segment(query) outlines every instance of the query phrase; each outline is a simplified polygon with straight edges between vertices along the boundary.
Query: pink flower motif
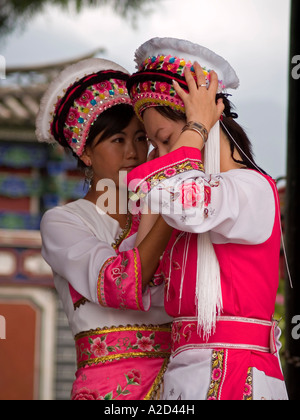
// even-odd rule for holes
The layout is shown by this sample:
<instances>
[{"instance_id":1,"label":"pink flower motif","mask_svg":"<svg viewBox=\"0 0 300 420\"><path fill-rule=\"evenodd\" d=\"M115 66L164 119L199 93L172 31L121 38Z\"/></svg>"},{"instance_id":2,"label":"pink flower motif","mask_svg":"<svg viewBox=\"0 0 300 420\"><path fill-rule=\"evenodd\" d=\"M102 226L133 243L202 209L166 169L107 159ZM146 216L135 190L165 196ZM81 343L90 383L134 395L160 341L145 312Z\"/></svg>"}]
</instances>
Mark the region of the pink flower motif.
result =
<instances>
[{"instance_id":1,"label":"pink flower motif","mask_svg":"<svg viewBox=\"0 0 300 420\"><path fill-rule=\"evenodd\" d=\"M122 80L116 79L114 79L114 83L116 84L118 88L122 88L126 89L126 82Z\"/></svg>"},{"instance_id":2,"label":"pink flower motif","mask_svg":"<svg viewBox=\"0 0 300 420\"><path fill-rule=\"evenodd\" d=\"M140 187L141 192L145 193L146 194L150 191L151 187L151 183L146 181L145 182L144 181Z\"/></svg>"},{"instance_id":3,"label":"pink flower motif","mask_svg":"<svg viewBox=\"0 0 300 420\"><path fill-rule=\"evenodd\" d=\"M170 90L171 86L170 84L166 83L157 82L156 85L156 90L157 92L161 92L163 94L168 94Z\"/></svg>"},{"instance_id":4,"label":"pink flower motif","mask_svg":"<svg viewBox=\"0 0 300 420\"><path fill-rule=\"evenodd\" d=\"M94 96L92 92L88 90L86 90L77 101L80 105L86 106L90 101L94 99Z\"/></svg>"},{"instance_id":5,"label":"pink flower motif","mask_svg":"<svg viewBox=\"0 0 300 420\"><path fill-rule=\"evenodd\" d=\"M173 343L179 343L181 338L181 336L182 322L174 322L172 328L172 336L171 338Z\"/></svg>"},{"instance_id":6,"label":"pink flower motif","mask_svg":"<svg viewBox=\"0 0 300 420\"><path fill-rule=\"evenodd\" d=\"M105 399L101 396L100 395L98 391L92 391L85 388L84 388L74 395L72 399L75 401L90 401L103 400Z\"/></svg>"},{"instance_id":7,"label":"pink flower motif","mask_svg":"<svg viewBox=\"0 0 300 420\"><path fill-rule=\"evenodd\" d=\"M164 171L165 176L169 178L175 176L176 174L177 173L175 168L170 168Z\"/></svg>"},{"instance_id":8,"label":"pink flower motif","mask_svg":"<svg viewBox=\"0 0 300 420\"><path fill-rule=\"evenodd\" d=\"M91 346L91 350L96 357L99 358L106 356L108 354L107 347L107 343L106 345L105 341L101 341L101 338L98 338L94 340L92 345Z\"/></svg>"},{"instance_id":9,"label":"pink flower motif","mask_svg":"<svg viewBox=\"0 0 300 420\"><path fill-rule=\"evenodd\" d=\"M169 71L175 73L176 73L179 65L178 64L178 60L173 60L175 61L165 61L162 67L164 69L162 70Z\"/></svg>"},{"instance_id":10,"label":"pink flower motif","mask_svg":"<svg viewBox=\"0 0 300 420\"><path fill-rule=\"evenodd\" d=\"M207 205L211 204L211 188L207 186L204 189L204 202L205 206L209 206Z\"/></svg>"},{"instance_id":11,"label":"pink flower motif","mask_svg":"<svg viewBox=\"0 0 300 420\"><path fill-rule=\"evenodd\" d=\"M127 373L126 377L127 376L130 382L130 384L141 385L141 375L140 371L134 369L128 373Z\"/></svg>"},{"instance_id":12,"label":"pink flower motif","mask_svg":"<svg viewBox=\"0 0 300 420\"><path fill-rule=\"evenodd\" d=\"M222 371L218 368L217 368L213 370L212 373L212 377L213 381L216 381L220 380L220 379L222 375Z\"/></svg>"},{"instance_id":13,"label":"pink flower motif","mask_svg":"<svg viewBox=\"0 0 300 420\"><path fill-rule=\"evenodd\" d=\"M69 142L72 140L73 136L73 132L71 130L67 129L65 129L64 132L65 139Z\"/></svg>"},{"instance_id":14,"label":"pink flower motif","mask_svg":"<svg viewBox=\"0 0 300 420\"><path fill-rule=\"evenodd\" d=\"M198 164L194 162L191 162L191 165L193 169L198 170L199 168Z\"/></svg>"},{"instance_id":15,"label":"pink flower motif","mask_svg":"<svg viewBox=\"0 0 300 420\"><path fill-rule=\"evenodd\" d=\"M210 397L209 396L208 401L216 401L217 400L216 397Z\"/></svg>"},{"instance_id":16,"label":"pink flower motif","mask_svg":"<svg viewBox=\"0 0 300 420\"><path fill-rule=\"evenodd\" d=\"M80 114L77 109L73 108L71 108L69 112L68 116L66 120L66 122L69 126L73 126L77 124L79 117L80 119Z\"/></svg>"},{"instance_id":17,"label":"pink flower motif","mask_svg":"<svg viewBox=\"0 0 300 420\"><path fill-rule=\"evenodd\" d=\"M248 397L251 396L252 392L252 386L248 384L245 384L244 391L244 396Z\"/></svg>"},{"instance_id":18,"label":"pink flower motif","mask_svg":"<svg viewBox=\"0 0 300 420\"><path fill-rule=\"evenodd\" d=\"M150 89L149 84L148 82L143 82L141 85L141 91L142 91L146 92Z\"/></svg>"},{"instance_id":19,"label":"pink flower motif","mask_svg":"<svg viewBox=\"0 0 300 420\"><path fill-rule=\"evenodd\" d=\"M139 349L145 352L154 350L153 349L154 341L149 338L151 337L143 337L140 339L138 339L137 344Z\"/></svg>"},{"instance_id":20,"label":"pink flower motif","mask_svg":"<svg viewBox=\"0 0 300 420\"><path fill-rule=\"evenodd\" d=\"M116 269L115 267L112 271L112 277L114 281L120 277L122 273L121 269L118 266Z\"/></svg>"},{"instance_id":21,"label":"pink flower motif","mask_svg":"<svg viewBox=\"0 0 300 420\"><path fill-rule=\"evenodd\" d=\"M107 81L104 81L96 85L95 84L95 88L101 93L105 93L103 92L108 91L111 89L111 83Z\"/></svg>"},{"instance_id":22,"label":"pink flower motif","mask_svg":"<svg viewBox=\"0 0 300 420\"><path fill-rule=\"evenodd\" d=\"M188 182L183 184L180 188L180 199L184 209L189 209L197 206L201 199L201 189L200 185L199 185L194 182Z\"/></svg>"}]
</instances>

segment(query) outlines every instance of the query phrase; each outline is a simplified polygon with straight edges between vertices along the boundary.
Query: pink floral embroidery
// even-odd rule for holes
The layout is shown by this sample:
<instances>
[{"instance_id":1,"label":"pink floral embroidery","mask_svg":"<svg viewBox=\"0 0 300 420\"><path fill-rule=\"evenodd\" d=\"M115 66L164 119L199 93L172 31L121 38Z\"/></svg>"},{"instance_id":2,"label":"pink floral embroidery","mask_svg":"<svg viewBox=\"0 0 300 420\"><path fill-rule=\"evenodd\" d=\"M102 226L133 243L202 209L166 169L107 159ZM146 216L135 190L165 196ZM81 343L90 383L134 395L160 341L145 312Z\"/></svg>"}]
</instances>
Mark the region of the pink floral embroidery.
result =
<instances>
[{"instance_id":1,"label":"pink floral embroidery","mask_svg":"<svg viewBox=\"0 0 300 420\"><path fill-rule=\"evenodd\" d=\"M251 395L252 393L252 387L250 385L246 384L245 384L244 391L244 396L248 396L247 397Z\"/></svg>"},{"instance_id":2,"label":"pink floral embroidery","mask_svg":"<svg viewBox=\"0 0 300 420\"><path fill-rule=\"evenodd\" d=\"M143 84L142 82L141 88L143 91L147 91L149 88L149 83L148 82L144 82Z\"/></svg>"},{"instance_id":3,"label":"pink floral embroidery","mask_svg":"<svg viewBox=\"0 0 300 420\"><path fill-rule=\"evenodd\" d=\"M211 188L207 186L205 186L204 191L204 200L205 206L209 206L207 205L211 204Z\"/></svg>"},{"instance_id":4,"label":"pink floral embroidery","mask_svg":"<svg viewBox=\"0 0 300 420\"><path fill-rule=\"evenodd\" d=\"M97 90L101 93L105 93L103 92L110 90L111 86L111 85L108 81L104 81L100 83L95 86Z\"/></svg>"},{"instance_id":5,"label":"pink floral embroidery","mask_svg":"<svg viewBox=\"0 0 300 420\"><path fill-rule=\"evenodd\" d=\"M212 373L212 377L213 381L219 381L220 377L221 379L222 371L218 368L217 368L213 370Z\"/></svg>"},{"instance_id":6,"label":"pink floral embroidery","mask_svg":"<svg viewBox=\"0 0 300 420\"><path fill-rule=\"evenodd\" d=\"M167 178L169 178L174 176L178 173L177 172L175 168L171 168L166 170L165 169L164 173Z\"/></svg>"},{"instance_id":7,"label":"pink floral embroidery","mask_svg":"<svg viewBox=\"0 0 300 420\"><path fill-rule=\"evenodd\" d=\"M128 388L132 386L141 386L142 380L142 376L141 372L133 368L132 370L125 374L124 375L126 379L126 385L122 387L119 383L117 388L108 393L104 397L99 395L101 394L95 390L90 390L86 388L82 388L77 392L73 394L72 399L74 401L82 400L86 401L105 400L117 400L123 396L127 396L131 394L130 390Z\"/></svg>"},{"instance_id":8,"label":"pink floral embroidery","mask_svg":"<svg viewBox=\"0 0 300 420\"><path fill-rule=\"evenodd\" d=\"M86 90L77 101L80 104L84 106L88 104L90 101L94 99L94 96L92 92L88 90Z\"/></svg>"},{"instance_id":9,"label":"pink floral embroidery","mask_svg":"<svg viewBox=\"0 0 300 420\"><path fill-rule=\"evenodd\" d=\"M151 351L153 350L154 342L150 337L142 337L142 338L137 340L137 342L138 348L142 350L143 351Z\"/></svg>"},{"instance_id":10,"label":"pink floral embroidery","mask_svg":"<svg viewBox=\"0 0 300 420\"><path fill-rule=\"evenodd\" d=\"M100 396L99 392L97 391L93 391L86 389L88 388L82 388L73 398L72 397L73 401L89 401L104 400L104 397Z\"/></svg>"},{"instance_id":11,"label":"pink floral embroidery","mask_svg":"<svg viewBox=\"0 0 300 420\"><path fill-rule=\"evenodd\" d=\"M156 90L161 92L163 94L167 94L171 91L170 90L171 85L167 83L165 83L157 82L156 85Z\"/></svg>"},{"instance_id":12,"label":"pink floral embroidery","mask_svg":"<svg viewBox=\"0 0 300 420\"><path fill-rule=\"evenodd\" d=\"M91 350L97 358L103 357L107 355L108 354L107 345L104 340L103 342L101 339L102 338L98 338L94 340L92 345L91 346Z\"/></svg>"},{"instance_id":13,"label":"pink floral embroidery","mask_svg":"<svg viewBox=\"0 0 300 420\"><path fill-rule=\"evenodd\" d=\"M247 373L247 377L246 382L244 388L243 396L243 400L249 401L253 400L253 369L251 368L249 368Z\"/></svg>"},{"instance_id":14,"label":"pink floral embroidery","mask_svg":"<svg viewBox=\"0 0 300 420\"><path fill-rule=\"evenodd\" d=\"M189 209L193 207L196 207L201 200L202 196L201 195L201 186L197 184L194 182L188 182L181 185L180 190L180 198L179 198L182 204L184 209Z\"/></svg>"},{"instance_id":15,"label":"pink floral embroidery","mask_svg":"<svg viewBox=\"0 0 300 420\"><path fill-rule=\"evenodd\" d=\"M195 163L196 162L192 162L190 163L193 169L198 170L199 170L199 164Z\"/></svg>"},{"instance_id":16,"label":"pink floral embroidery","mask_svg":"<svg viewBox=\"0 0 300 420\"><path fill-rule=\"evenodd\" d=\"M143 182L140 188L141 191L146 194L150 191L151 187L151 183L146 181L144 182Z\"/></svg>"},{"instance_id":17,"label":"pink floral embroidery","mask_svg":"<svg viewBox=\"0 0 300 420\"><path fill-rule=\"evenodd\" d=\"M73 133L72 131L68 129L64 129L64 135L67 141L71 141L71 140L73 137Z\"/></svg>"},{"instance_id":18,"label":"pink floral embroidery","mask_svg":"<svg viewBox=\"0 0 300 420\"><path fill-rule=\"evenodd\" d=\"M172 328L172 343L179 343L180 341L181 336L182 322L174 322Z\"/></svg>"},{"instance_id":19,"label":"pink floral embroidery","mask_svg":"<svg viewBox=\"0 0 300 420\"><path fill-rule=\"evenodd\" d=\"M133 385L141 385L141 372L135 369L133 369L133 370L128 373L127 373L126 377L128 381L128 384Z\"/></svg>"},{"instance_id":20,"label":"pink floral embroidery","mask_svg":"<svg viewBox=\"0 0 300 420\"><path fill-rule=\"evenodd\" d=\"M75 108L71 108L67 118L66 123L70 126L76 125L78 118L80 118L80 114Z\"/></svg>"},{"instance_id":21,"label":"pink floral embroidery","mask_svg":"<svg viewBox=\"0 0 300 420\"><path fill-rule=\"evenodd\" d=\"M219 393L221 385L221 382L224 370L224 350L218 351L214 350L212 354L212 367L211 382L208 393L207 398L207 400L218 400L219 398Z\"/></svg>"}]
</instances>

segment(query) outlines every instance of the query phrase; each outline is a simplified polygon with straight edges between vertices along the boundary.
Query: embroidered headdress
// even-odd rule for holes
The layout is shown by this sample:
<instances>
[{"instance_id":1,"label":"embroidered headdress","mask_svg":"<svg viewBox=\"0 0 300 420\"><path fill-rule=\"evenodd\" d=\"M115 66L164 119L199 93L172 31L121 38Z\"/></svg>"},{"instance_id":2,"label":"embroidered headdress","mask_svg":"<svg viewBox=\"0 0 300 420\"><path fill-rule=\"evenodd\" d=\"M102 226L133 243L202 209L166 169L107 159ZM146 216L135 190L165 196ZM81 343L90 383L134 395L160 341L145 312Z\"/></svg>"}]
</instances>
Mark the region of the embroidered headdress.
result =
<instances>
[{"instance_id":1,"label":"embroidered headdress","mask_svg":"<svg viewBox=\"0 0 300 420\"><path fill-rule=\"evenodd\" d=\"M189 67L193 73L193 64L197 60L204 70L207 86L210 82L210 71L214 70L219 76L219 84L218 93L226 93L226 89L236 89L239 85L239 80L234 70L226 60L205 47L183 40L171 38L154 38L144 44L136 51L135 58L138 71L130 77L127 86L137 115L142 118L144 111L150 107L167 106L183 113L185 112L184 104L173 88L172 79L176 80L184 90L188 91L188 89L184 74L184 67ZM222 295L219 264L211 242L210 233L198 234L198 262L196 296L196 303L198 319L199 333L208 338L215 330L217 315L222 312ZM211 130L205 148L205 173L216 174L220 172L220 126L219 121ZM183 273L182 282L184 277Z\"/></svg>"},{"instance_id":2,"label":"embroidered headdress","mask_svg":"<svg viewBox=\"0 0 300 420\"><path fill-rule=\"evenodd\" d=\"M83 153L89 134L91 127L102 113L113 106L120 104L132 104L126 86L129 75L125 69L113 62L103 59L92 59L84 60L65 69L60 74L50 85L42 100L36 123L36 133L38 140L42 142L53 143L57 142L64 146L69 146L76 155L80 157Z\"/></svg>"},{"instance_id":3,"label":"embroidered headdress","mask_svg":"<svg viewBox=\"0 0 300 420\"><path fill-rule=\"evenodd\" d=\"M227 89L236 89L239 85L239 80L234 70L226 60L205 47L183 40L171 38L154 38L144 44L136 51L135 56L138 72L131 76L127 86L131 96L136 113L141 117L144 110L149 107L158 106L168 106L180 111L185 112L184 105L182 101L176 93L172 84L173 79L177 81L183 89L188 90L184 74L185 67L189 67L193 71L193 65L196 60L201 64L208 84L210 80L210 70L216 71L219 77L219 93L223 92Z\"/></svg>"}]
</instances>

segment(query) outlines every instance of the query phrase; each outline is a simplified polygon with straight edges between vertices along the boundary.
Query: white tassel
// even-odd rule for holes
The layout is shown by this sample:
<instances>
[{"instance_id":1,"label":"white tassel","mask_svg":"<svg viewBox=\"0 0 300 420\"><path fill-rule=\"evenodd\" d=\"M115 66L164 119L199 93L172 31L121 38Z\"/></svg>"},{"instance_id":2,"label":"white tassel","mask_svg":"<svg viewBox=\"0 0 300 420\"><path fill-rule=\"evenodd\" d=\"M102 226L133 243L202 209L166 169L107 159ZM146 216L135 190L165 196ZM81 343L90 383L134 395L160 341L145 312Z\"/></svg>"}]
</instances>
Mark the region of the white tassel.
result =
<instances>
[{"instance_id":1,"label":"white tassel","mask_svg":"<svg viewBox=\"0 0 300 420\"><path fill-rule=\"evenodd\" d=\"M198 322L198 333L205 339L209 338L211 334L214 334L216 325L217 315L221 314L223 305L222 300L222 293L220 279L220 268L210 237L210 233L206 233L198 235L198 257L197 272L196 295L196 303Z\"/></svg>"},{"instance_id":2,"label":"white tassel","mask_svg":"<svg viewBox=\"0 0 300 420\"><path fill-rule=\"evenodd\" d=\"M221 314L223 308L221 284L220 273L220 267L211 240L209 233L198 234L198 252L197 271L196 294L196 303L198 322L198 332L204 339L208 339L215 331L217 316ZM219 121L211 130L208 141L205 148L205 172L209 174L216 174L220 172L220 125Z\"/></svg>"}]
</instances>

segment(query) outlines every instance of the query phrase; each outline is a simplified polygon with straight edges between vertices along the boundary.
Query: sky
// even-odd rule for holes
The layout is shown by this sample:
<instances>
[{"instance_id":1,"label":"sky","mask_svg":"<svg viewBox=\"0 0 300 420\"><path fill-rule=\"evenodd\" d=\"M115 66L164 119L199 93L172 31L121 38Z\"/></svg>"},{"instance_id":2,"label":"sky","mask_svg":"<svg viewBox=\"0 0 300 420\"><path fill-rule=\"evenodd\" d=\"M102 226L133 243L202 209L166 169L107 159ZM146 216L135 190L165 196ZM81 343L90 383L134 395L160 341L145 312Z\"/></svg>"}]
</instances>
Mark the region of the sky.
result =
<instances>
[{"instance_id":1,"label":"sky","mask_svg":"<svg viewBox=\"0 0 300 420\"><path fill-rule=\"evenodd\" d=\"M206 46L225 58L235 69L240 79L239 90L230 92L239 117L238 121L246 130L252 142L257 163L275 178L285 176L286 170L288 81L289 83L289 44L290 0L184 0L157 0L144 14L139 14L134 26L131 19L125 19L115 14L110 7L87 8L79 14L71 10L65 11L53 6L48 6L42 14L36 16L23 28L18 28L0 44L0 54L5 57L7 66L31 66L58 62L80 57L100 47L105 48L105 52L100 56L117 62L132 72L135 71L134 52L142 43L153 37L174 37L188 40Z\"/></svg>"}]
</instances>

